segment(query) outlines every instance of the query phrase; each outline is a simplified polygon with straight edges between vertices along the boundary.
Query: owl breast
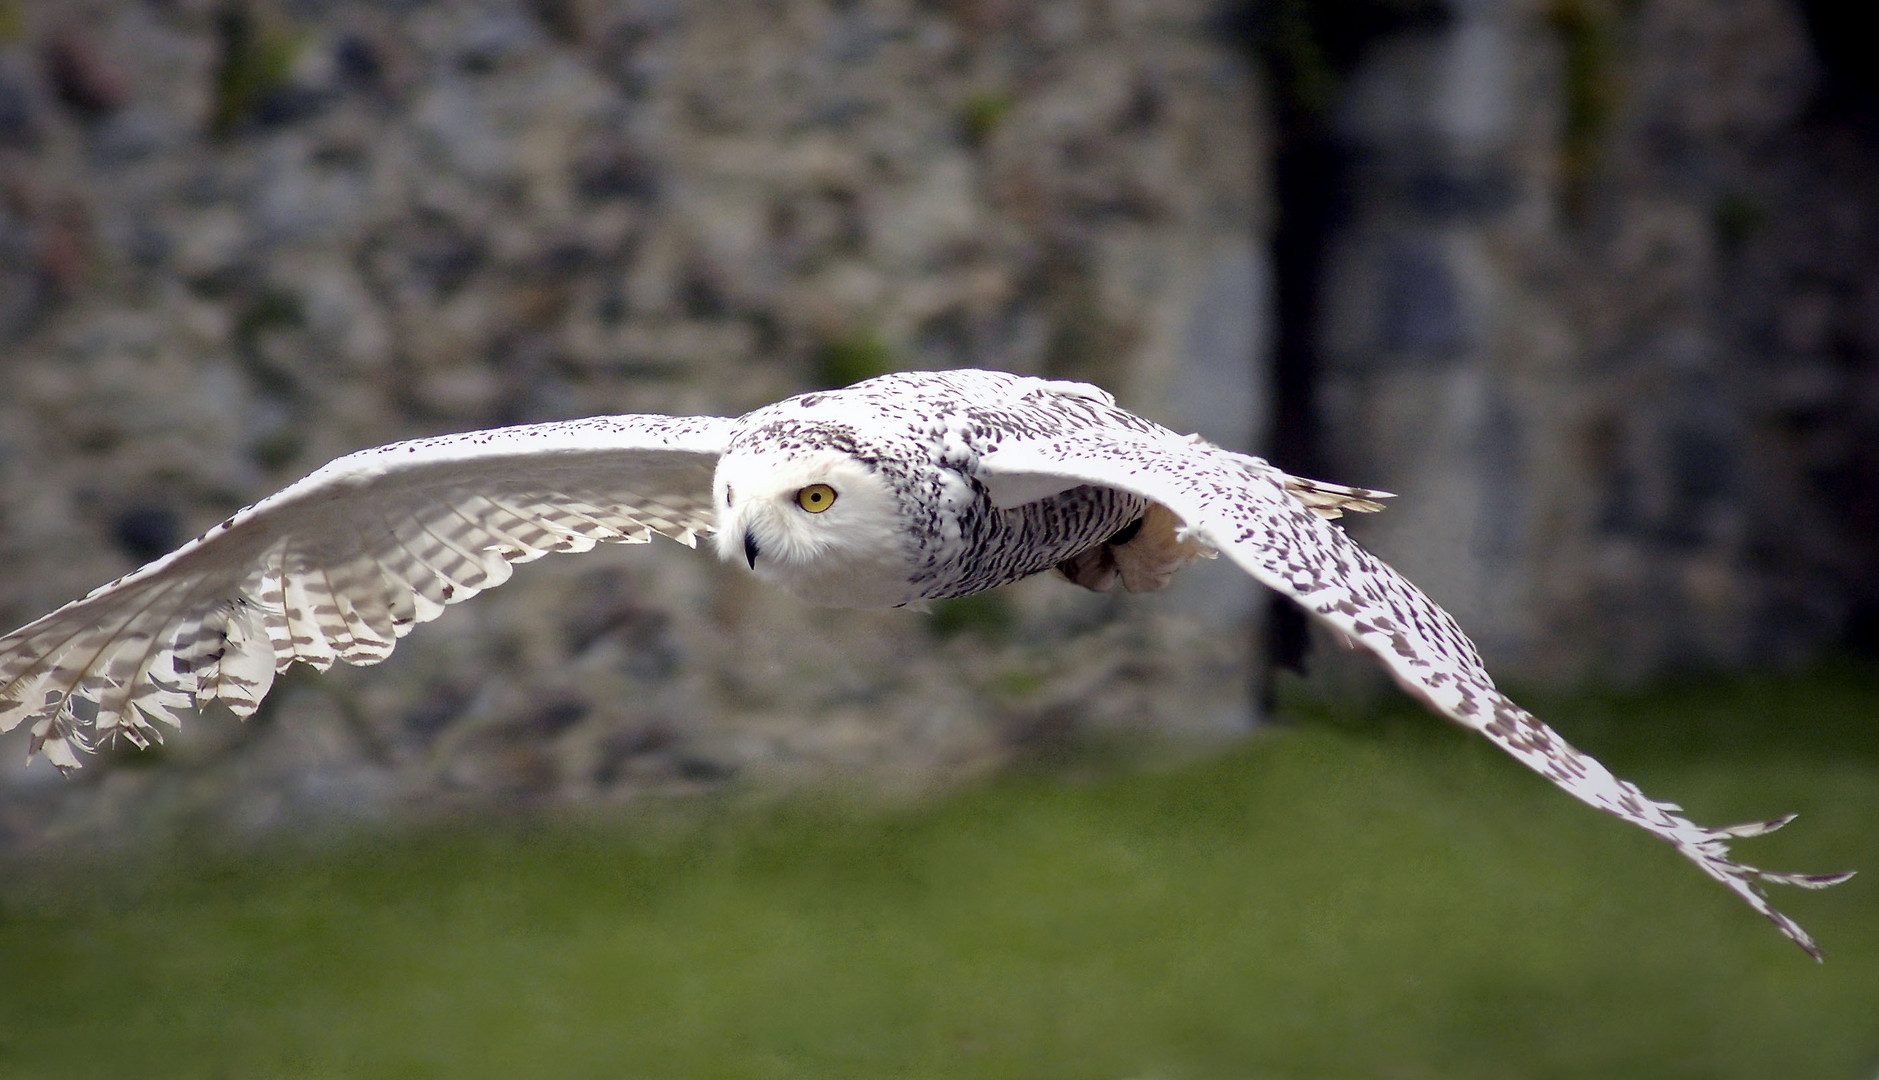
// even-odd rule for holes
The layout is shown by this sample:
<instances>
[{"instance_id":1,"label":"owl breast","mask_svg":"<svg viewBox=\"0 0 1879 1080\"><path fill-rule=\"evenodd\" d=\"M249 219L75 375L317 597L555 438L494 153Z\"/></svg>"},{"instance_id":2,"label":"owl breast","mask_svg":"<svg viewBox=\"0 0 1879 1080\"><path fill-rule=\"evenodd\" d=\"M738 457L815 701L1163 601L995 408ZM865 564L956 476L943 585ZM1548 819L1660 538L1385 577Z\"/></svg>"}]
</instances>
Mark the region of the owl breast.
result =
<instances>
[{"instance_id":1,"label":"owl breast","mask_svg":"<svg viewBox=\"0 0 1879 1080\"><path fill-rule=\"evenodd\" d=\"M973 594L1042 572L1097 546L1142 517L1148 501L1139 496L1107 488L1082 486L1048 497L1000 511L981 493L957 515L955 524L957 540L939 546L942 557L920 581L921 598L942 599Z\"/></svg>"}]
</instances>

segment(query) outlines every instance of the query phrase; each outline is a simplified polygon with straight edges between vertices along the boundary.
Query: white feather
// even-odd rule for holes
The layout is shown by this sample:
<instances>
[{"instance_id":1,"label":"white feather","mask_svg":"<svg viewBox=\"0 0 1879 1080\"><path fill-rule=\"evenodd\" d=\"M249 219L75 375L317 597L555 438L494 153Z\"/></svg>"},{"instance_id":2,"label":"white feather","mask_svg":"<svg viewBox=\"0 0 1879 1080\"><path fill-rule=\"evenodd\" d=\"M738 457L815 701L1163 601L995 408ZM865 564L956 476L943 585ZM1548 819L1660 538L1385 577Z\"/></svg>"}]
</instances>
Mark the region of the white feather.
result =
<instances>
[{"instance_id":1,"label":"white feather","mask_svg":"<svg viewBox=\"0 0 1879 1080\"><path fill-rule=\"evenodd\" d=\"M1125 429L1087 426L1033 439L1009 439L978 463L982 474L1033 483L1045 476L1126 489L1162 503L1186 519L1189 534L1222 551L1262 583L1299 601L1306 610L1377 656L1404 689L1438 713L1489 738L1505 751L1579 800L1618 816L1665 840L1772 922L1817 960L1822 952L1803 929L1768 903L1757 881L1824 887L1849 879L1848 874L1811 876L1766 872L1729 859L1727 840L1769 831L1765 825L1710 830L1681 817L1675 804L1654 801L1499 693L1473 645L1446 611L1289 490L1291 478L1266 462L1167 434L1163 437Z\"/></svg>"},{"instance_id":2,"label":"white feather","mask_svg":"<svg viewBox=\"0 0 1879 1080\"><path fill-rule=\"evenodd\" d=\"M710 479L732 422L724 419L627 416L528 426L398 443L342 457L172 553L0 639L0 732L29 723L33 750L69 770L93 737L122 733L140 744L155 734L150 719L178 725L181 712L219 699L243 717L255 711L277 672L298 659L323 669L337 660L370 664L388 655L396 639L455 603L507 580L511 563L610 541L644 541L655 530L687 543L711 528Z\"/></svg>"}]
</instances>

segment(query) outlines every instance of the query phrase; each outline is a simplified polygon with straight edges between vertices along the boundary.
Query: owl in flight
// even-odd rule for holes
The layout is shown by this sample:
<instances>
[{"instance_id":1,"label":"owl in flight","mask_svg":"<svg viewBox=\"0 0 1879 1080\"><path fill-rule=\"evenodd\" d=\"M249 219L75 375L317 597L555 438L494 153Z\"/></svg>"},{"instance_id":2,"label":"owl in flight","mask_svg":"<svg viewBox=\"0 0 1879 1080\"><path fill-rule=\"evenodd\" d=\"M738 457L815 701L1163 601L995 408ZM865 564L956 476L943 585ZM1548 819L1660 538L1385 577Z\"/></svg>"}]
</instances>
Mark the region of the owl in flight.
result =
<instances>
[{"instance_id":1,"label":"owl in flight","mask_svg":"<svg viewBox=\"0 0 1879 1080\"><path fill-rule=\"evenodd\" d=\"M377 663L416 625L508 578L514 564L607 542L645 543L655 531L692 546L707 533L719 554L808 603L853 608L907 607L975 593L1053 568L1090 589L1155 590L1196 556L1226 556L1379 658L1402 688L1436 712L1483 735L1570 794L1663 838L1819 959L1816 943L1763 896L1758 881L1822 888L1851 876L1771 873L1729 859L1727 842L1772 831L1790 818L1711 830L1615 776L1499 692L1453 617L1329 521L1345 510L1374 511L1384 494L1296 479L1264 461L1183 436L1122 409L1099 387L982 371L888 374L841 390L806 393L734 418L628 415L521 426L395 443L342 457L162 558L0 639L0 733L28 723L31 749L67 772L101 739L120 735L141 748L189 709L218 700L246 718L288 664Z\"/></svg>"}]
</instances>

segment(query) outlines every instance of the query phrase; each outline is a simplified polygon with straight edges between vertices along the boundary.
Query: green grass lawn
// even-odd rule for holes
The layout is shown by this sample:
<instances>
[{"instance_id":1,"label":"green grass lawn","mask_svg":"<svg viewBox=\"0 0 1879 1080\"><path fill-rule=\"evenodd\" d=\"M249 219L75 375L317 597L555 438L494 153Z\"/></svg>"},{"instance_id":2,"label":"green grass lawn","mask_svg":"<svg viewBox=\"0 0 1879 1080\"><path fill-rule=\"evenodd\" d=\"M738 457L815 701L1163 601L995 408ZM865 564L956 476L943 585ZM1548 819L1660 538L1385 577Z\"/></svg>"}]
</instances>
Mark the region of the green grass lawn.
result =
<instances>
[{"instance_id":1,"label":"green grass lawn","mask_svg":"<svg viewBox=\"0 0 1879 1080\"><path fill-rule=\"evenodd\" d=\"M1799 677L1697 685L1648 695L1537 701L1541 714L1651 792L1714 824L1801 810L1790 830L1741 848L1755 862L1813 871L1868 867L1870 875L1824 894L1781 889L1778 899L1828 950L1822 967L1661 843L1563 796L1479 740L1404 708L1361 717L1303 708L1300 722L1201 761L1153 769L1030 770L914 808L866 809L832 796L760 806L732 797L608 823L487 824L115 868L12 867L0 892L0 1077L761 1077L1262 1078L1772 1077L1874 1079L1879 1063L1879 676L1848 666Z\"/></svg>"}]
</instances>

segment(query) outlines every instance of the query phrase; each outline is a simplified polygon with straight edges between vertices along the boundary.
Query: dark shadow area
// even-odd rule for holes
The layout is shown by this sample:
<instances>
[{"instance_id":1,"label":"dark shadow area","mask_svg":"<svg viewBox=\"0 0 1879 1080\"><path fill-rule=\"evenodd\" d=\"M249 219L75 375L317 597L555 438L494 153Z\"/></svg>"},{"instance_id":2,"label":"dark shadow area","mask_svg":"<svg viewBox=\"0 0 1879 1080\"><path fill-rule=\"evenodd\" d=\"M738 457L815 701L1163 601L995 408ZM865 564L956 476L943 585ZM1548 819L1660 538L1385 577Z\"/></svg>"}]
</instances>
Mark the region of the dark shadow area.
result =
<instances>
[{"instance_id":1,"label":"dark shadow area","mask_svg":"<svg viewBox=\"0 0 1879 1080\"><path fill-rule=\"evenodd\" d=\"M1277 466L1298 475L1316 477L1323 473L1314 388L1319 365L1318 340L1326 259L1331 239L1348 214L1349 159L1332 132L1332 115L1345 80L1369 44L1393 34L1440 25L1446 17L1444 5L1430 0L1276 0L1270 3L1237 3L1221 13L1218 24L1222 39L1238 43L1265 72L1272 97L1273 152L1270 181L1276 211L1272 237L1274 335L1268 394L1272 420L1265 456ZM1273 595L1266 627L1266 672L1259 678L1266 712L1272 711L1276 671L1304 672L1310 639L1306 615L1290 598Z\"/></svg>"}]
</instances>

